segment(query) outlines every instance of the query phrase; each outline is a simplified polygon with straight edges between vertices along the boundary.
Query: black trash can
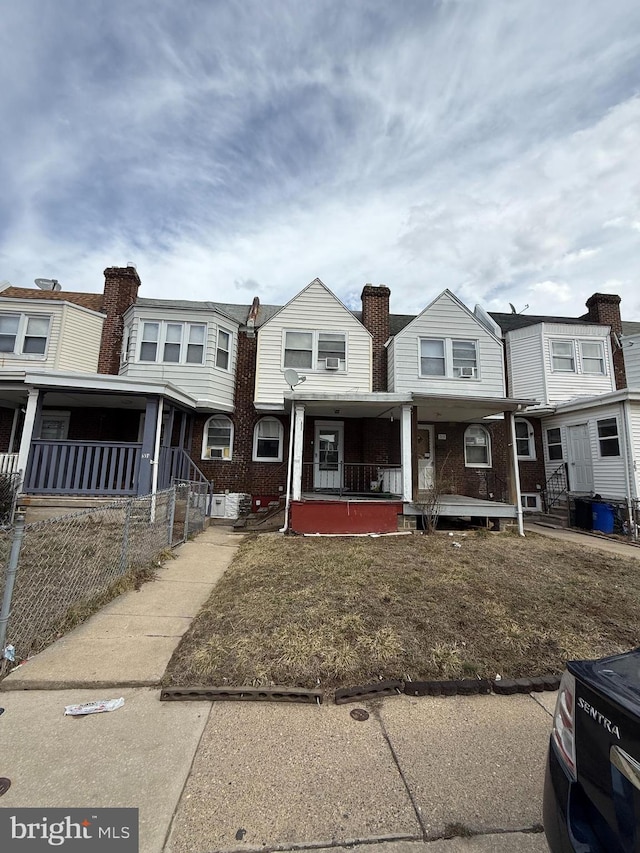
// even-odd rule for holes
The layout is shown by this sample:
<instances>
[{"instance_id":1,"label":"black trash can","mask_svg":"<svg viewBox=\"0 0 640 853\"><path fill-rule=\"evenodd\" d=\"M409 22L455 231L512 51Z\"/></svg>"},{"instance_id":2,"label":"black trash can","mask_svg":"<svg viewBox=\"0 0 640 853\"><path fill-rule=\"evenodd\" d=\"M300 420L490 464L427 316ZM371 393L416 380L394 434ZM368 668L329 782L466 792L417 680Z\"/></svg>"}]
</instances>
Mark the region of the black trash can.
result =
<instances>
[{"instance_id":1,"label":"black trash can","mask_svg":"<svg viewBox=\"0 0 640 853\"><path fill-rule=\"evenodd\" d=\"M575 526L581 529L591 531L593 528L593 518L592 499L576 498L574 502L575 504Z\"/></svg>"}]
</instances>

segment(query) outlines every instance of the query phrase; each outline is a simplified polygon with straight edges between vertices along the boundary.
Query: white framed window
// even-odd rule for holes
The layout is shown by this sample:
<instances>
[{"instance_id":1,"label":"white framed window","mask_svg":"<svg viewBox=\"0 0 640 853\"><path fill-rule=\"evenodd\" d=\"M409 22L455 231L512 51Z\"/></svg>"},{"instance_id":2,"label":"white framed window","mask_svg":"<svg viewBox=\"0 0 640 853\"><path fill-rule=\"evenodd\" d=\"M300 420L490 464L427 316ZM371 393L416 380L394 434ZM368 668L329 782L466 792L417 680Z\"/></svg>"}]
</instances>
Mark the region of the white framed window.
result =
<instances>
[{"instance_id":1,"label":"white framed window","mask_svg":"<svg viewBox=\"0 0 640 853\"><path fill-rule=\"evenodd\" d=\"M481 467L486 468L491 467L491 446L490 435L488 431L485 427L478 425L471 425L465 430L464 439L464 445L465 467Z\"/></svg>"},{"instance_id":2,"label":"white framed window","mask_svg":"<svg viewBox=\"0 0 640 853\"><path fill-rule=\"evenodd\" d=\"M174 322L164 321L141 321L141 327L138 360L142 362L155 363L200 365L204 364L204 355L206 335L206 325L197 323Z\"/></svg>"},{"instance_id":3,"label":"white framed window","mask_svg":"<svg viewBox=\"0 0 640 853\"><path fill-rule=\"evenodd\" d=\"M521 418L515 418L515 430L517 455L519 459L536 460L534 428L528 420Z\"/></svg>"},{"instance_id":4,"label":"white framed window","mask_svg":"<svg viewBox=\"0 0 640 853\"><path fill-rule=\"evenodd\" d=\"M46 441L65 440L68 438L68 434L70 418L70 412L65 410L43 410L40 421L39 438Z\"/></svg>"},{"instance_id":5,"label":"white framed window","mask_svg":"<svg viewBox=\"0 0 640 853\"><path fill-rule=\"evenodd\" d=\"M552 366L554 372L575 372L575 353L573 340L551 340Z\"/></svg>"},{"instance_id":6,"label":"white framed window","mask_svg":"<svg viewBox=\"0 0 640 853\"><path fill-rule=\"evenodd\" d=\"M283 367L306 370L329 371L345 372L346 368L347 337L345 332L318 331L285 330L283 346Z\"/></svg>"},{"instance_id":7,"label":"white framed window","mask_svg":"<svg viewBox=\"0 0 640 853\"><path fill-rule=\"evenodd\" d=\"M478 378L478 341L470 339L431 338L418 338L420 377L470 380Z\"/></svg>"},{"instance_id":8,"label":"white framed window","mask_svg":"<svg viewBox=\"0 0 640 853\"><path fill-rule=\"evenodd\" d=\"M597 421L597 425L600 455L602 457L620 457L620 446L617 419L615 416Z\"/></svg>"},{"instance_id":9,"label":"white framed window","mask_svg":"<svg viewBox=\"0 0 640 853\"><path fill-rule=\"evenodd\" d=\"M254 429L253 456L253 461L276 462L281 462L283 458L283 445L284 429L280 420L273 417L265 417L257 422Z\"/></svg>"},{"instance_id":10,"label":"white framed window","mask_svg":"<svg viewBox=\"0 0 640 853\"><path fill-rule=\"evenodd\" d=\"M564 457L563 452L561 430L560 428L550 428L546 430L547 448L547 453L549 461L556 461L563 460Z\"/></svg>"},{"instance_id":11,"label":"white framed window","mask_svg":"<svg viewBox=\"0 0 640 853\"><path fill-rule=\"evenodd\" d=\"M5 354L45 356L50 328L51 315L33 314L0 314L0 354Z\"/></svg>"},{"instance_id":12,"label":"white framed window","mask_svg":"<svg viewBox=\"0 0 640 853\"><path fill-rule=\"evenodd\" d=\"M606 371L605 368L604 347L602 341L581 341L580 345L582 368L582 372L588 374L596 374L605 375Z\"/></svg>"},{"instance_id":13,"label":"white framed window","mask_svg":"<svg viewBox=\"0 0 640 853\"><path fill-rule=\"evenodd\" d=\"M229 370L231 345L231 333L219 327L218 331L216 351L216 367L225 370Z\"/></svg>"},{"instance_id":14,"label":"white framed window","mask_svg":"<svg viewBox=\"0 0 640 853\"><path fill-rule=\"evenodd\" d=\"M521 505L525 511L538 511L541 509L540 496L538 493L521 493Z\"/></svg>"},{"instance_id":15,"label":"white framed window","mask_svg":"<svg viewBox=\"0 0 640 853\"><path fill-rule=\"evenodd\" d=\"M129 324L124 327L122 340L121 353L121 357L120 361L122 365L128 363L129 359L129 349L131 334L131 325Z\"/></svg>"},{"instance_id":16,"label":"white framed window","mask_svg":"<svg viewBox=\"0 0 640 853\"><path fill-rule=\"evenodd\" d=\"M207 420L204 427L202 459L210 459L228 461L232 459L234 429L232 421L226 415L214 415Z\"/></svg>"}]
</instances>

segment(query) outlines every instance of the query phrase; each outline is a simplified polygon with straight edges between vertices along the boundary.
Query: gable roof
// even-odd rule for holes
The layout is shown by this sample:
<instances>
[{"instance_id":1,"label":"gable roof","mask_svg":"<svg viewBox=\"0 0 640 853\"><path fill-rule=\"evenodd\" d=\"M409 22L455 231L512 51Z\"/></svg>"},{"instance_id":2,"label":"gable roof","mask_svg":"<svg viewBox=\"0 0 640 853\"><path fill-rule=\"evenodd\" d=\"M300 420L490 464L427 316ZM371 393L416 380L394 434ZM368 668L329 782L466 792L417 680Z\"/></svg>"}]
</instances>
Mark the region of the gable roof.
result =
<instances>
[{"instance_id":1,"label":"gable roof","mask_svg":"<svg viewBox=\"0 0 640 853\"><path fill-rule=\"evenodd\" d=\"M578 317L568 317L548 315L531 315L508 313L492 312L488 312L489 314L500 327L503 332L507 332L533 325L544 323L554 323L576 325L602 325L587 319Z\"/></svg>"},{"instance_id":2,"label":"gable roof","mask_svg":"<svg viewBox=\"0 0 640 853\"><path fill-rule=\"evenodd\" d=\"M622 326L623 334L627 336L630 335L636 335L640 334L640 322L630 321L622 321Z\"/></svg>"},{"instance_id":3,"label":"gable roof","mask_svg":"<svg viewBox=\"0 0 640 853\"><path fill-rule=\"evenodd\" d=\"M67 302L73 303L97 312L103 312L103 303L104 299L103 294L97 293L72 292L66 291L45 291L38 289L9 286L0 292L0 297L6 298L48 300Z\"/></svg>"},{"instance_id":4,"label":"gable roof","mask_svg":"<svg viewBox=\"0 0 640 853\"><path fill-rule=\"evenodd\" d=\"M457 296L447 288L436 297L417 315L413 317L409 317L406 315L394 315L397 325L401 327L395 332L391 329L391 322L390 324L390 335L395 335L407 328L431 309L431 307L444 297L448 297L458 307L465 313L481 328L495 340L500 342L500 338L495 335Z\"/></svg>"},{"instance_id":5,"label":"gable roof","mask_svg":"<svg viewBox=\"0 0 640 853\"><path fill-rule=\"evenodd\" d=\"M316 277L284 305L280 307L272 306L261 306L261 309L265 308L274 309L270 315L264 319L260 316L260 326L266 325L278 315L302 296L305 292L315 285L319 285L342 309L365 329L370 334L372 333L363 326L361 318L361 312L355 312L346 307L342 301L326 286L322 280Z\"/></svg>"}]
</instances>

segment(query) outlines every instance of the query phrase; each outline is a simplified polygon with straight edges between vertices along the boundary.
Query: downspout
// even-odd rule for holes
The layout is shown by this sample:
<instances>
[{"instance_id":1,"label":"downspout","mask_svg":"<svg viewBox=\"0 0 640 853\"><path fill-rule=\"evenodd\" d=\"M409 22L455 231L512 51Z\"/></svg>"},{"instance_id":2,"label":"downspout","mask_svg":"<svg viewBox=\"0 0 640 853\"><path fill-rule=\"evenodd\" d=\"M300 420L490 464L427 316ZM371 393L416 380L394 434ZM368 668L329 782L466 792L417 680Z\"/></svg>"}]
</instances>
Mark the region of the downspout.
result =
<instances>
[{"instance_id":1,"label":"downspout","mask_svg":"<svg viewBox=\"0 0 640 853\"><path fill-rule=\"evenodd\" d=\"M631 474L631 465L633 464L635 474L635 462L629 454L629 448L632 447L631 440L632 433L631 429L629 400L627 399L622 401L622 406L624 433L626 495L630 534L634 529L635 515L633 509L633 499L637 494L632 495ZM633 491L635 494L635 475L633 481Z\"/></svg>"},{"instance_id":2,"label":"downspout","mask_svg":"<svg viewBox=\"0 0 640 853\"><path fill-rule=\"evenodd\" d=\"M517 451L517 447L515 429L515 419L514 414L511 410L509 414L513 468L514 483L516 494L516 504L518 524L518 529L519 535L524 537L523 511L521 497L521 491Z\"/></svg>"},{"instance_id":3,"label":"downspout","mask_svg":"<svg viewBox=\"0 0 640 853\"><path fill-rule=\"evenodd\" d=\"M289 513L291 498L291 486L292 464L294 429L295 420L294 413L295 408L292 401L291 405L290 428L289 446L287 470L287 486L285 508L285 516L284 525L279 532L286 533L289 525Z\"/></svg>"},{"instance_id":4,"label":"downspout","mask_svg":"<svg viewBox=\"0 0 640 853\"><path fill-rule=\"evenodd\" d=\"M158 407L156 425L155 443L154 450L154 457L151 462L152 470L152 474L151 493L152 497L151 508L151 522L155 521L156 498L158 479L158 475L160 448L160 443L163 413L164 400L160 397Z\"/></svg>"}]
</instances>

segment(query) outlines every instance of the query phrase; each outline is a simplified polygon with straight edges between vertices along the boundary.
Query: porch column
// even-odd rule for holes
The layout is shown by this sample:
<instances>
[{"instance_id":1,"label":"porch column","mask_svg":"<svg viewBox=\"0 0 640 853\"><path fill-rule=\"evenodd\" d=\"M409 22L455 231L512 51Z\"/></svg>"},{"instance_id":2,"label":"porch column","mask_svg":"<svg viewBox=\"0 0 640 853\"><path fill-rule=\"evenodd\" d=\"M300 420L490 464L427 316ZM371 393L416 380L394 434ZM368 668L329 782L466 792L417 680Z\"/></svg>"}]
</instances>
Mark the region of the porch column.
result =
<instances>
[{"instance_id":1,"label":"porch column","mask_svg":"<svg viewBox=\"0 0 640 853\"><path fill-rule=\"evenodd\" d=\"M146 404L144 427L142 442L140 465L138 476L138 488L137 493L140 495L146 495L151 492L152 482L152 463L155 445L157 426L157 420L159 405L159 398L147 398Z\"/></svg>"},{"instance_id":2,"label":"porch column","mask_svg":"<svg viewBox=\"0 0 640 853\"><path fill-rule=\"evenodd\" d=\"M510 453L508 453L508 467L509 475L508 480L509 484L510 500L517 507L518 531L521 536L524 536L523 517L523 511L521 499L521 494L515 425L515 420L514 413L511 411L506 413L508 420L508 425L510 440Z\"/></svg>"},{"instance_id":3,"label":"porch column","mask_svg":"<svg viewBox=\"0 0 640 853\"><path fill-rule=\"evenodd\" d=\"M171 406L169 409L165 432L162 442L162 446L168 447L172 446L172 438L174 425L175 415L175 407Z\"/></svg>"},{"instance_id":4,"label":"porch column","mask_svg":"<svg viewBox=\"0 0 640 853\"><path fill-rule=\"evenodd\" d=\"M304 426L305 406L298 403L295 407L294 422L293 426L294 430L293 460L292 483L292 499L297 501L301 499L302 491L302 473Z\"/></svg>"},{"instance_id":5,"label":"porch column","mask_svg":"<svg viewBox=\"0 0 640 853\"><path fill-rule=\"evenodd\" d=\"M34 430L34 426L41 407L40 394L39 389L30 389L28 393L28 397L22 433L18 455L18 460L17 469L21 474L22 483L24 484Z\"/></svg>"},{"instance_id":6,"label":"porch column","mask_svg":"<svg viewBox=\"0 0 640 853\"><path fill-rule=\"evenodd\" d=\"M154 453L152 463L152 479L151 492L155 495L157 491L160 459L160 450L163 414L164 399L159 399L154 440ZM163 488L165 487L163 483Z\"/></svg>"},{"instance_id":7,"label":"porch column","mask_svg":"<svg viewBox=\"0 0 640 853\"><path fill-rule=\"evenodd\" d=\"M412 406L402 405L401 430L401 449L402 471L402 498L404 502L409 502L413 501L412 450Z\"/></svg>"}]
</instances>

